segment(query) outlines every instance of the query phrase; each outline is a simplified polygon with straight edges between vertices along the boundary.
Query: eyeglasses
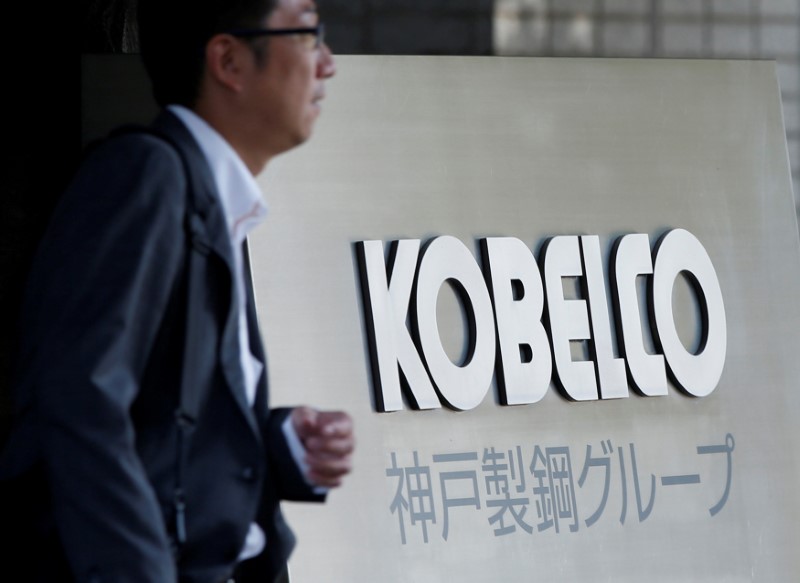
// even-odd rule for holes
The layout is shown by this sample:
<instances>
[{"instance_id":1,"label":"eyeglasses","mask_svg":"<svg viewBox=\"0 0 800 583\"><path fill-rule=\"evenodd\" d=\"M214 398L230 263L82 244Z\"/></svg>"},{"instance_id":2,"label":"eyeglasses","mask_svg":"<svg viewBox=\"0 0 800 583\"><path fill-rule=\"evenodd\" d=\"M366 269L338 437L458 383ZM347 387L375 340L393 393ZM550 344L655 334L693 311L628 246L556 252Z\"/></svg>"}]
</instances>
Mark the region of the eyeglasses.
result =
<instances>
[{"instance_id":1,"label":"eyeglasses","mask_svg":"<svg viewBox=\"0 0 800 583\"><path fill-rule=\"evenodd\" d=\"M286 36L295 35L300 36L306 39L305 43L308 49L319 49L324 42L325 30L324 24L321 23L314 27L291 28L269 29L237 29L226 31L227 33L240 38L255 38L263 36Z\"/></svg>"}]
</instances>

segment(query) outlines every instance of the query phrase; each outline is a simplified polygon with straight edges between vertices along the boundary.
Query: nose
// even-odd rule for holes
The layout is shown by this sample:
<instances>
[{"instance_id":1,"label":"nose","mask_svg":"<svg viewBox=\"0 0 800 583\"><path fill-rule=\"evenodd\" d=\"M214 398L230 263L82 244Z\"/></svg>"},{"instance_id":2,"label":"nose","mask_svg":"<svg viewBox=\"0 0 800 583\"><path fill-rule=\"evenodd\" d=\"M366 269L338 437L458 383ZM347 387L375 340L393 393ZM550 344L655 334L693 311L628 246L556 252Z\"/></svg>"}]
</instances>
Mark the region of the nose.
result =
<instances>
[{"instance_id":1,"label":"nose","mask_svg":"<svg viewBox=\"0 0 800 583\"><path fill-rule=\"evenodd\" d=\"M330 49L326 43L323 43L320 47L319 51L320 51L317 67L317 76L323 79L327 79L334 76L336 72L336 67L333 55Z\"/></svg>"}]
</instances>

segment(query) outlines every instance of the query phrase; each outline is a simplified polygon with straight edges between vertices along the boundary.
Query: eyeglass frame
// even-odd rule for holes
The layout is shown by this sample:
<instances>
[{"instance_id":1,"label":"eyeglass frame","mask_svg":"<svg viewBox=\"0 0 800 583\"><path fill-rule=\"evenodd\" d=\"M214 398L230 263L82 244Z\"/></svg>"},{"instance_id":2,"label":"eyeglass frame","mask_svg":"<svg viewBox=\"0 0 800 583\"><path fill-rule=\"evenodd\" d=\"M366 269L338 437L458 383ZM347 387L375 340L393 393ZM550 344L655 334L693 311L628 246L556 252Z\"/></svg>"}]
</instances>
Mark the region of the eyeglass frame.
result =
<instances>
[{"instance_id":1,"label":"eyeglass frame","mask_svg":"<svg viewBox=\"0 0 800 583\"><path fill-rule=\"evenodd\" d=\"M235 29L224 32L238 38L244 38L249 39L264 36L279 36L302 35L314 35L315 41L314 50L318 50L324 43L325 31L324 23L320 23L313 27L285 28L277 28L273 29L261 28L249 28Z\"/></svg>"}]
</instances>

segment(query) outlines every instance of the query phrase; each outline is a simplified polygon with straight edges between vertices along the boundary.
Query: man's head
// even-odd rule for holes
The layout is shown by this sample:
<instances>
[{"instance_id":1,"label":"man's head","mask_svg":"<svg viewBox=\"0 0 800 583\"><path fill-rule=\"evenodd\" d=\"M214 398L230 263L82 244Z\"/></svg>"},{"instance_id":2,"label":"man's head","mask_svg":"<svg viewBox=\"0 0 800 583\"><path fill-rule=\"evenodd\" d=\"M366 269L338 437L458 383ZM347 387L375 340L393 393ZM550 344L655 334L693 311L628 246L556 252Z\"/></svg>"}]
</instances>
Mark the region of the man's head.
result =
<instances>
[{"instance_id":1,"label":"man's head","mask_svg":"<svg viewBox=\"0 0 800 583\"><path fill-rule=\"evenodd\" d=\"M258 172L269 158L301 143L309 137L324 94L324 81L336 72L330 51L320 38L319 18L314 0L140 0L140 41L143 60L151 78L156 98L160 105L175 103L190 107L223 134L253 171Z\"/></svg>"},{"instance_id":2,"label":"man's head","mask_svg":"<svg viewBox=\"0 0 800 583\"><path fill-rule=\"evenodd\" d=\"M139 40L142 59L152 83L155 98L159 105L177 104L189 107L194 106L199 92L205 65L205 45L215 34L238 28L260 26L274 10L278 0L139 0L138 5Z\"/></svg>"}]
</instances>

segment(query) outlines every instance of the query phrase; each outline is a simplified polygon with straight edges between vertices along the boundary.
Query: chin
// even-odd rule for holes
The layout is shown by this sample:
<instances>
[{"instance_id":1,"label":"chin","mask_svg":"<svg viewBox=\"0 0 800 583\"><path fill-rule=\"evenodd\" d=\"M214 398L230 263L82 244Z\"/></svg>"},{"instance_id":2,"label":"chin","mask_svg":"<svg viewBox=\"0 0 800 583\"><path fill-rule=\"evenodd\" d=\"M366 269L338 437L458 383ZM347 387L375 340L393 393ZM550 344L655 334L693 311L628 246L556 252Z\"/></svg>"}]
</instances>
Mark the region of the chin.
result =
<instances>
[{"instance_id":1,"label":"chin","mask_svg":"<svg viewBox=\"0 0 800 583\"><path fill-rule=\"evenodd\" d=\"M298 144L303 143L310 139L313 133L314 123L315 119L311 119L309 123L299 130L296 137Z\"/></svg>"},{"instance_id":2,"label":"chin","mask_svg":"<svg viewBox=\"0 0 800 583\"><path fill-rule=\"evenodd\" d=\"M300 145L304 143L309 140L312 134L310 128L309 130L298 134L295 138L295 146Z\"/></svg>"}]
</instances>

